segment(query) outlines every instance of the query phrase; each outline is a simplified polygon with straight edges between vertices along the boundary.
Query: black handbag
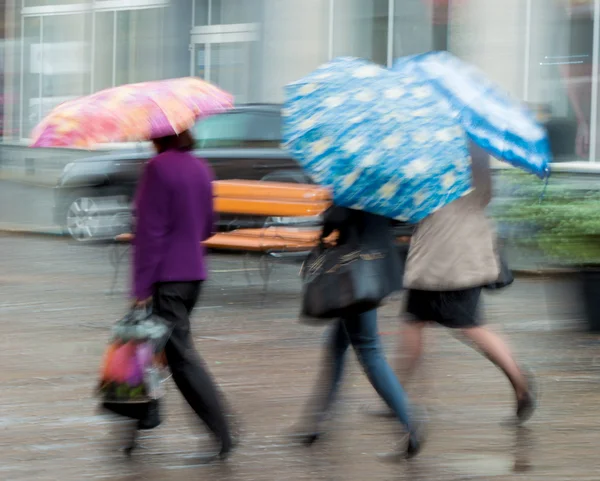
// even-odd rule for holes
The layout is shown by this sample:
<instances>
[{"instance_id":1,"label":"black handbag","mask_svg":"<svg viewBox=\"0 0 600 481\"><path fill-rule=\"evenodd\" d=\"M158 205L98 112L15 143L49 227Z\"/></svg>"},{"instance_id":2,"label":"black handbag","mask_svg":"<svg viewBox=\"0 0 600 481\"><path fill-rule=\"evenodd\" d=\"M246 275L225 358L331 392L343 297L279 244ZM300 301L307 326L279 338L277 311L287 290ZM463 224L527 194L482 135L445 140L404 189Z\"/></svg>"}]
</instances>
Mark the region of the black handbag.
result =
<instances>
[{"instance_id":1,"label":"black handbag","mask_svg":"<svg viewBox=\"0 0 600 481\"><path fill-rule=\"evenodd\" d=\"M514 281L514 275L509 267L505 257L502 253L499 256L500 269L500 273L498 278L495 282L485 285L484 287L486 290L495 291L505 288L511 285Z\"/></svg>"},{"instance_id":2,"label":"black handbag","mask_svg":"<svg viewBox=\"0 0 600 481\"><path fill-rule=\"evenodd\" d=\"M345 318L377 308L387 296L393 292L395 287L390 272L389 251L361 246L356 240L338 246L327 247L322 243L310 253L302 268L303 288L303 295L301 313L304 318L325 319Z\"/></svg>"}]
</instances>

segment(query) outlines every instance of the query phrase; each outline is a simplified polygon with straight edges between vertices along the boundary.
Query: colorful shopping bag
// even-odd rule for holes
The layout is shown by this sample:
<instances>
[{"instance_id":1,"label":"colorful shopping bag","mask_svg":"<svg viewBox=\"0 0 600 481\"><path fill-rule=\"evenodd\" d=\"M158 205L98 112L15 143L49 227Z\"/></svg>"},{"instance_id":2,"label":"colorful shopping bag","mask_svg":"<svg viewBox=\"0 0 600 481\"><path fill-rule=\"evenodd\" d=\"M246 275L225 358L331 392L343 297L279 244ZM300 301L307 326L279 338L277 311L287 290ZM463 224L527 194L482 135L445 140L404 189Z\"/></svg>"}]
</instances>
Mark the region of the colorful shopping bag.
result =
<instances>
[{"instance_id":1,"label":"colorful shopping bag","mask_svg":"<svg viewBox=\"0 0 600 481\"><path fill-rule=\"evenodd\" d=\"M150 311L137 309L130 312L113 326L112 335L103 357L100 372L100 381L98 387L98 393L102 399L103 403L146 403L157 400L164 395L161 386L162 375L165 366L164 359L164 348L171 332L171 328L165 320L155 315Z\"/></svg>"}]
</instances>

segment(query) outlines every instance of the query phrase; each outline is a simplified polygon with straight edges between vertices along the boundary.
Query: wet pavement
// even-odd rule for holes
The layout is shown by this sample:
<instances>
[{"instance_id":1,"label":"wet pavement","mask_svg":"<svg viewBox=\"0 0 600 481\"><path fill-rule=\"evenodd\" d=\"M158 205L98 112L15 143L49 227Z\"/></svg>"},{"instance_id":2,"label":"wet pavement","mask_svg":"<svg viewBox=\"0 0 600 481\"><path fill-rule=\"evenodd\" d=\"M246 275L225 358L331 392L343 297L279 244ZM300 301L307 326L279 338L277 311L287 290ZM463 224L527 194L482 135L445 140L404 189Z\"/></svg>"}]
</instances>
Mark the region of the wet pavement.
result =
<instances>
[{"instance_id":1,"label":"wet pavement","mask_svg":"<svg viewBox=\"0 0 600 481\"><path fill-rule=\"evenodd\" d=\"M567 285L536 279L519 280L507 292L486 296L485 307L490 324L507 336L519 358L537 373L542 390L541 407L525 429L506 424L514 408L510 388L500 373L484 359L441 329L429 330L425 362L408 393L428 407L430 416L429 442L418 460L391 464L378 460L377 453L388 451L399 437L397 427L391 421L368 418L361 411L365 405L379 406L377 398L351 355L344 388L327 436L311 449L295 446L284 435L295 422L314 384L324 330L297 323L299 300L298 265L276 265L264 303L257 260L238 256L212 255L212 275L193 318L196 344L241 420L242 444L228 462L202 466L194 455L210 447L210 439L192 417L173 385L168 386L165 424L143 436L143 445L130 462L115 449L115 424L95 413L96 401L91 395L110 324L124 313L128 302L122 294L107 296L111 273L107 246L73 244L61 239L0 236L0 366L0 480L85 480L89 479L170 481L195 479L228 480L442 480L597 480L600 460L596 455L599 438L600 338L580 332L565 310ZM389 354L392 358L401 300L397 297L381 309L380 328Z\"/></svg>"}]
</instances>

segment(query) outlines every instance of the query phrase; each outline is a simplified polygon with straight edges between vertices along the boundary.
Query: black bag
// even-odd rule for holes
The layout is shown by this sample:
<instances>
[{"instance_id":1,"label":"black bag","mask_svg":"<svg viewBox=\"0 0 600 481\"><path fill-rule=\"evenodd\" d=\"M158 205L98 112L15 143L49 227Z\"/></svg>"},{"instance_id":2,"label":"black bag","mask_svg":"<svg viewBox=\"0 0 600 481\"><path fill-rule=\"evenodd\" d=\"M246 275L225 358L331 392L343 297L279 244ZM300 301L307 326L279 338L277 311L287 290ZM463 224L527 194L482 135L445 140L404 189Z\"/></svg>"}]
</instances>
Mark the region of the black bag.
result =
<instances>
[{"instance_id":1,"label":"black bag","mask_svg":"<svg viewBox=\"0 0 600 481\"><path fill-rule=\"evenodd\" d=\"M322 243L310 253L302 268L303 286L303 296L301 313L304 317L320 319L329 319L342 318L366 312L378 307L386 297L395 290L389 272L389 251L361 247L356 241L350 243L332 247L325 247Z\"/></svg>"},{"instance_id":2,"label":"black bag","mask_svg":"<svg viewBox=\"0 0 600 481\"><path fill-rule=\"evenodd\" d=\"M500 268L500 273L498 278L495 282L485 285L484 287L486 290L495 291L505 288L511 285L514 281L514 277L512 272L508 265L508 264L504 255L500 254L499 258Z\"/></svg>"}]
</instances>

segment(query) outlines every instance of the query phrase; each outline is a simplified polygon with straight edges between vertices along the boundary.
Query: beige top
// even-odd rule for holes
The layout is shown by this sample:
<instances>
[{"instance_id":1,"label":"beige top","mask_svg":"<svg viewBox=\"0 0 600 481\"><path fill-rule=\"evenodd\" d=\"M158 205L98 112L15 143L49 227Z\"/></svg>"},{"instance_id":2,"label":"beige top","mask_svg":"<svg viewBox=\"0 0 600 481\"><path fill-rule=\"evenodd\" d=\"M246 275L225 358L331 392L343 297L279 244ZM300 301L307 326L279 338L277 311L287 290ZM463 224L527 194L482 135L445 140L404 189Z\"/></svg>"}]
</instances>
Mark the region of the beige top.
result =
<instances>
[{"instance_id":1,"label":"beige top","mask_svg":"<svg viewBox=\"0 0 600 481\"><path fill-rule=\"evenodd\" d=\"M488 155L473 155L473 192L445 206L419 223L411 241L404 278L404 287L412 289L437 291L456 290L485 285L498 279L500 272L500 266L495 247L496 235L491 223L486 217L485 210L491 199L491 174Z\"/></svg>"}]
</instances>

